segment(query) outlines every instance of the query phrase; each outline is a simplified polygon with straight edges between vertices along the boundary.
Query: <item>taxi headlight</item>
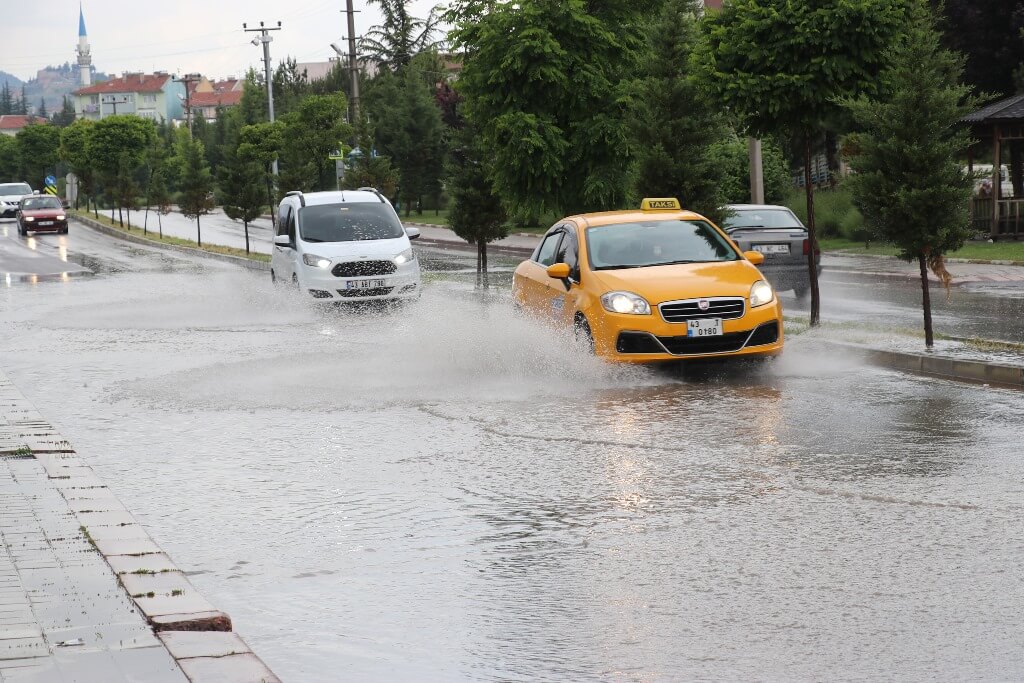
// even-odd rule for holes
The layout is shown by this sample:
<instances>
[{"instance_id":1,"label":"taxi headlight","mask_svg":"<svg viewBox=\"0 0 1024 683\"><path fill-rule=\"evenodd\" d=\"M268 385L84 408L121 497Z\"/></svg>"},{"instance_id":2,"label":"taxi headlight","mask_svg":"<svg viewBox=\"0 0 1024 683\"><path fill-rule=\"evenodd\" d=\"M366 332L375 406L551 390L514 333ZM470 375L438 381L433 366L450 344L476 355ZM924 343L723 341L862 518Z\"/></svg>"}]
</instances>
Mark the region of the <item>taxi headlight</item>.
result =
<instances>
[{"instance_id":1,"label":"taxi headlight","mask_svg":"<svg viewBox=\"0 0 1024 683\"><path fill-rule=\"evenodd\" d=\"M329 259L316 255L306 253L308 254L303 254L303 261L306 265L319 268L325 269L329 267L331 263Z\"/></svg>"},{"instance_id":2,"label":"taxi headlight","mask_svg":"<svg viewBox=\"0 0 1024 683\"><path fill-rule=\"evenodd\" d=\"M651 313L651 309L649 303L642 297L634 293L625 291L613 291L602 295L601 302L604 308L609 312L623 314L627 314L646 315Z\"/></svg>"},{"instance_id":3,"label":"taxi headlight","mask_svg":"<svg viewBox=\"0 0 1024 683\"><path fill-rule=\"evenodd\" d=\"M772 288L768 283L763 280L759 280L752 285L749 296L751 308L758 307L770 303L774 300L774 293Z\"/></svg>"},{"instance_id":4,"label":"taxi headlight","mask_svg":"<svg viewBox=\"0 0 1024 683\"><path fill-rule=\"evenodd\" d=\"M410 248L405 250L393 258L393 262L398 266L400 266L406 263L410 262L415 259L415 255L412 248Z\"/></svg>"}]
</instances>

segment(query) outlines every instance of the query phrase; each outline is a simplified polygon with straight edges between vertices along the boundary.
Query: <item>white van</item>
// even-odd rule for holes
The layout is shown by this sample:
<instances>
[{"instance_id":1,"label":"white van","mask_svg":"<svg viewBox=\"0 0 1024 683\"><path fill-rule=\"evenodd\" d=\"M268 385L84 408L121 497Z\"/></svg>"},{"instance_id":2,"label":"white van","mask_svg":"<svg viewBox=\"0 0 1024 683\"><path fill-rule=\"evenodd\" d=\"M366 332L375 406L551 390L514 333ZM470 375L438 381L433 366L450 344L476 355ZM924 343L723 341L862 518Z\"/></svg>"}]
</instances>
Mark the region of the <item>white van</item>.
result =
<instances>
[{"instance_id":1,"label":"white van","mask_svg":"<svg viewBox=\"0 0 1024 683\"><path fill-rule=\"evenodd\" d=\"M271 277L275 283L289 283L317 300L352 301L414 299L419 297L421 288L420 266L409 240L419 237L419 229L405 229L390 202L374 188L362 188L354 191L317 192L313 193L289 192L280 204L278 225L271 256Z\"/></svg>"},{"instance_id":2,"label":"white van","mask_svg":"<svg viewBox=\"0 0 1024 683\"><path fill-rule=\"evenodd\" d=\"M993 174L993 164L973 164L974 180L974 195L978 196L983 185L987 180L989 185L991 185ZM1010 179L1008 166L1004 163L1000 168L1000 197L1005 198L1013 197L1013 187ZM964 166L964 171L968 172L968 167Z\"/></svg>"}]
</instances>

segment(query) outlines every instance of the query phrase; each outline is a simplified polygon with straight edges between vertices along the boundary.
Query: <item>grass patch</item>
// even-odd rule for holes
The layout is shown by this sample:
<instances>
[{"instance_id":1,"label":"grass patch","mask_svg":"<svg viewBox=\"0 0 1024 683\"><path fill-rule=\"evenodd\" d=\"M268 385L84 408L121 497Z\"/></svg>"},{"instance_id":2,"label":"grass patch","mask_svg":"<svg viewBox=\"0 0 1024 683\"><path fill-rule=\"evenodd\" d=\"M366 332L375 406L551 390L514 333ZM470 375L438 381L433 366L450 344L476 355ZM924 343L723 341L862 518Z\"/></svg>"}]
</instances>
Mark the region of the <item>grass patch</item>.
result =
<instances>
[{"instance_id":1,"label":"grass patch","mask_svg":"<svg viewBox=\"0 0 1024 683\"><path fill-rule=\"evenodd\" d=\"M270 255L252 252L247 253L242 249L218 245L204 244L200 246L194 241L176 237L166 236L160 237L159 234L151 231L146 234L139 230L130 231L126 228L122 228L119 223L102 214L97 219L95 215L80 211L69 211L72 216L84 217L101 223L116 230L157 243L178 246L188 247L212 253L227 255L258 261L270 262Z\"/></svg>"},{"instance_id":2,"label":"grass patch","mask_svg":"<svg viewBox=\"0 0 1024 683\"><path fill-rule=\"evenodd\" d=\"M26 445L18 448L14 450L11 454L16 457L24 457L33 455L33 450Z\"/></svg>"},{"instance_id":3,"label":"grass patch","mask_svg":"<svg viewBox=\"0 0 1024 683\"><path fill-rule=\"evenodd\" d=\"M950 258L956 258L980 260L1006 260L1024 264L1024 242L970 242L959 250L946 255ZM896 255L899 251L894 245L883 243L871 243L866 247L864 243L842 238L828 238L819 240L822 251L836 251L852 254Z\"/></svg>"},{"instance_id":4,"label":"grass patch","mask_svg":"<svg viewBox=\"0 0 1024 683\"><path fill-rule=\"evenodd\" d=\"M443 227L448 227L449 209L442 209L439 214L432 210L425 210L421 216L415 212L408 216L401 214L401 218L403 222L429 225ZM538 234L543 234L557 221L558 217L541 217L537 225L518 226L510 222L508 227L510 235L519 233Z\"/></svg>"}]
</instances>

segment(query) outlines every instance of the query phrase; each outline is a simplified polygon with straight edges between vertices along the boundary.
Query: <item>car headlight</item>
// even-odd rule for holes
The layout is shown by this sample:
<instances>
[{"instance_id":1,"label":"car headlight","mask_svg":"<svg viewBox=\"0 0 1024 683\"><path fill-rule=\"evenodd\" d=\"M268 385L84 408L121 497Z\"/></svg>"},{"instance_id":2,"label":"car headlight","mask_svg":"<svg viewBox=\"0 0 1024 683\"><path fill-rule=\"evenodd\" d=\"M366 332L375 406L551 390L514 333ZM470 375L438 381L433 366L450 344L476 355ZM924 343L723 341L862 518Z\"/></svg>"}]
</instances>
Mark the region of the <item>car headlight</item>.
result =
<instances>
[{"instance_id":1,"label":"car headlight","mask_svg":"<svg viewBox=\"0 0 1024 683\"><path fill-rule=\"evenodd\" d=\"M26 222L32 222L36 219L34 217L28 216L26 217L24 217Z\"/></svg>"},{"instance_id":2,"label":"car headlight","mask_svg":"<svg viewBox=\"0 0 1024 683\"><path fill-rule=\"evenodd\" d=\"M66 219L66 215L57 215L55 220L62 221Z\"/></svg>"},{"instance_id":3,"label":"car headlight","mask_svg":"<svg viewBox=\"0 0 1024 683\"><path fill-rule=\"evenodd\" d=\"M774 293L772 288L768 283L763 280L759 280L752 285L749 297L751 307L758 307L770 303L774 300Z\"/></svg>"},{"instance_id":4,"label":"car headlight","mask_svg":"<svg viewBox=\"0 0 1024 683\"><path fill-rule=\"evenodd\" d=\"M415 255L412 248L410 248L405 250L393 258L393 262L397 265L400 266L406 263L410 262L415 259Z\"/></svg>"},{"instance_id":5,"label":"car headlight","mask_svg":"<svg viewBox=\"0 0 1024 683\"><path fill-rule=\"evenodd\" d=\"M625 291L612 291L601 296L601 302L604 308L609 312L623 314L630 314L643 315L650 314L651 310L649 303L642 297L634 293Z\"/></svg>"},{"instance_id":6,"label":"car headlight","mask_svg":"<svg viewBox=\"0 0 1024 683\"><path fill-rule=\"evenodd\" d=\"M306 265L319 268L325 269L329 267L331 263L329 259L313 254L303 254L303 261Z\"/></svg>"}]
</instances>

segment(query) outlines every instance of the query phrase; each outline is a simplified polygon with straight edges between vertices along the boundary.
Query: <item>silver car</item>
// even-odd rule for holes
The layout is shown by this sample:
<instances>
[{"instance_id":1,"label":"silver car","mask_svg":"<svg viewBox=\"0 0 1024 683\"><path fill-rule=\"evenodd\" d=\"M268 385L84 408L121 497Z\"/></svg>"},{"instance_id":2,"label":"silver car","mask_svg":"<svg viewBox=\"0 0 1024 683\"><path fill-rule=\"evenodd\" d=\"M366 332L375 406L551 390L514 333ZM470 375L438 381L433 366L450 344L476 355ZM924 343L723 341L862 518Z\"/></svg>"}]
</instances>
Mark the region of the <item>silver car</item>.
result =
<instances>
[{"instance_id":1,"label":"silver car","mask_svg":"<svg viewBox=\"0 0 1024 683\"><path fill-rule=\"evenodd\" d=\"M810 284L807 262L807 256L810 248L808 231L793 212L785 206L768 205L735 204L726 206L728 214L722 227L743 251L753 250L762 253L765 258L764 264L757 266L777 291L793 290L797 297L803 297L809 292ZM815 255L818 272L821 272L820 251Z\"/></svg>"}]
</instances>

